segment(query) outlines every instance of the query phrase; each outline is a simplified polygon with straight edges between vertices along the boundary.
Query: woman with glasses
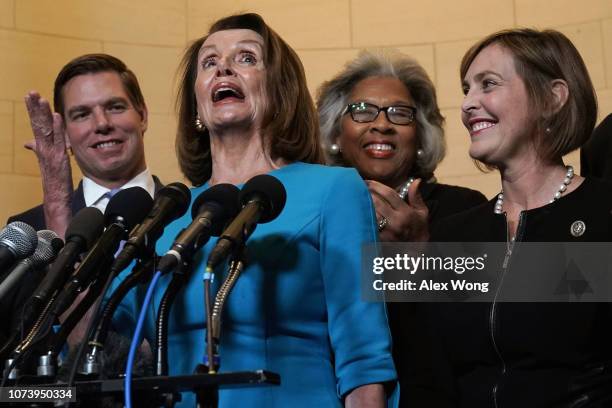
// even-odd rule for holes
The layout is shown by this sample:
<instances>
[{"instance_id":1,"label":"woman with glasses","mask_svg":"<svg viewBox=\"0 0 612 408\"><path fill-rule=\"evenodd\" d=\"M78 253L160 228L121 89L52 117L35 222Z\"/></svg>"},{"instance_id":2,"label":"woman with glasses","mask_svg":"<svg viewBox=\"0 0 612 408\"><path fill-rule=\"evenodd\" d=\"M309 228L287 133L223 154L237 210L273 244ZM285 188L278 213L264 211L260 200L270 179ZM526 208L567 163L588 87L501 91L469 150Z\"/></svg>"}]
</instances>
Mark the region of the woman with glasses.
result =
<instances>
[{"instance_id":1,"label":"woman with glasses","mask_svg":"<svg viewBox=\"0 0 612 408\"><path fill-rule=\"evenodd\" d=\"M404 55L363 52L334 78L323 84L318 97L318 106L322 136L329 163L355 167L366 182L375 205L380 241L418 241L427 239L429 229L441 219L487 201L481 193L465 188L437 183L433 173L437 165L443 159L445 151L443 124L444 120L437 105L434 86L424 70L416 61ZM413 318L418 313L413 303L388 303L388 310L394 346L393 353L401 384L412 363L405 357L415 345L411 340L414 332L420 330L420 323L416 323Z\"/></svg>"},{"instance_id":2,"label":"woman with glasses","mask_svg":"<svg viewBox=\"0 0 612 408\"><path fill-rule=\"evenodd\" d=\"M380 241L415 241L428 239L428 223L436 223L444 217L469 208L486 200L482 194L470 189L437 183L433 172L445 155L443 119L438 108L433 84L422 67L413 59L400 54L363 52L334 78L323 84L319 92L317 104L324 147L330 164L355 167L366 182L375 205Z\"/></svg>"}]
</instances>

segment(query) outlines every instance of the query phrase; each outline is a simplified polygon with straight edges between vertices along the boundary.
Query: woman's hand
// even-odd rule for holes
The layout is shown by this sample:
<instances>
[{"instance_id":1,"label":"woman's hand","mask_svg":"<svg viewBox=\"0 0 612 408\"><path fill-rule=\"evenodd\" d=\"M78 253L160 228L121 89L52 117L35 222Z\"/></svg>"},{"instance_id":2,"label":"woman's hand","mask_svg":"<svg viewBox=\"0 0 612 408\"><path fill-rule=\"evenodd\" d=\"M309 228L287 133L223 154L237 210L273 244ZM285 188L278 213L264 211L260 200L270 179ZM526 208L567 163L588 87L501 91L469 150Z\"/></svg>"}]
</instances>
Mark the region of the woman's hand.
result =
<instances>
[{"instance_id":1,"label":"woman's hand","mask_svg":"<svg viewBox=\"0 0 612 408\"><path fill-rule=\"evenodd\" d=\"M71 202L73 189L70 160L67 154L61 115L52 112L49 103L34 91L25 96L25 101L34 138L25 144L26 148L34 151L37 157L40 169L43 188L43 207L47 228L55 231L62 239L71 217Z\"/></svg>"},{"instance_id":2,"label":"woman's hand","mask_svg":"<svg viewBox=\"0 0 612 408\"><path fill-rule=\"evenodd\" d=\"M428 215L428 209L423 200L418 190L421 180L417 179L411 185L408 192L408 203L400 198L395 190L377 181L367 180L366 183L371 194L376 211L376 215L379 227L379 236L381 241L390 242L398 241L401 242L419 242L429 240Z\"/></svg>"},{"instance_id":3,"label":"woman's hand","mask_svg":"<svg viewBox=\"0 0 612 408\"><path fill-rule=\"evenodd\" d=\"M346 398L346 408L382 408L386 405L384 389L382 384L368 384L356 388L349 393Z\"/></svg>"}]
</instances>

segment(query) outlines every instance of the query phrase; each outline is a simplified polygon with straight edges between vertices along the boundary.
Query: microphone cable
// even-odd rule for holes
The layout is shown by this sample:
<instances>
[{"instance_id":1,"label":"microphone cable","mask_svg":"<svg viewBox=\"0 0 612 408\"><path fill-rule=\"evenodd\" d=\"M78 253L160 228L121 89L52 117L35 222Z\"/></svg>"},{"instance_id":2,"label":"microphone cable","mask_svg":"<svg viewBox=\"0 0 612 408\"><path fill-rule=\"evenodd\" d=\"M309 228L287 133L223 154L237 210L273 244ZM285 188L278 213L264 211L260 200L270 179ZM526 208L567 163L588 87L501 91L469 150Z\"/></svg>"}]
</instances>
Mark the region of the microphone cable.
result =
<instances>
[{"instance_id":1,"label":"microphone cable","mask_svg":"<svg viewBox=\"0 0 612 408\"><path fill-rule=\"evenodd\" d=\"M139 345L145 318L147 313L147 309L151 301L154 290L159 280L162 275L161 271L157 271L154 276L147 290L139 315L136 327L130 346L125 373L124 386L125 408L132 408L131 399L131 383L132 371L137 349Z\"/></svg>"}]
</instances>

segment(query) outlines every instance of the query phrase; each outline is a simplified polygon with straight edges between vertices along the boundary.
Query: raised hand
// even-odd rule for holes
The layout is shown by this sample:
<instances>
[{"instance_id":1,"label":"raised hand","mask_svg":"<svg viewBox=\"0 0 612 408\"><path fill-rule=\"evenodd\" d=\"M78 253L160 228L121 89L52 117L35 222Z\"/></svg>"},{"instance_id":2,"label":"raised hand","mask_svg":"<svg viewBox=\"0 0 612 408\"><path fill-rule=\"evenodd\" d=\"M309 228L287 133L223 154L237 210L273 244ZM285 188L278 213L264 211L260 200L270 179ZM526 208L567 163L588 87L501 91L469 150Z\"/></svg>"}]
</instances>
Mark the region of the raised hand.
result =
<instances>
[{"instance_id":1,"label":"raised hand","mask_svg":"<svg viewBox=\"0 0 612 408\"><path fill-rule=\"evenodd\" d=\"M41 174L43 190L43 206L47 227L62 237L71 218L71 203L73 188L70 161L66 148L63 125L61 115L52 112L49 103L36 92L31 90L25 98L25 102L33 132L34 138L25 144L26 148L34 151L37 157Z\"/></svg>"},{"instance_id":2,"label":"raised hand","mask_svg":"<svg viewBox=\"0 0 612 408\"><path fill-rule=\"evenodd\" d=\"M379 237L382 242L405 242L426 241L429 239L428 216L429 212L418 190L421 180L417 179L411 185L408 192L408 203L400 198L395 190L379 182L367 179L366 183L371 194L376 211L376 215L379 227Z\"/></svg>"}]
</instances>

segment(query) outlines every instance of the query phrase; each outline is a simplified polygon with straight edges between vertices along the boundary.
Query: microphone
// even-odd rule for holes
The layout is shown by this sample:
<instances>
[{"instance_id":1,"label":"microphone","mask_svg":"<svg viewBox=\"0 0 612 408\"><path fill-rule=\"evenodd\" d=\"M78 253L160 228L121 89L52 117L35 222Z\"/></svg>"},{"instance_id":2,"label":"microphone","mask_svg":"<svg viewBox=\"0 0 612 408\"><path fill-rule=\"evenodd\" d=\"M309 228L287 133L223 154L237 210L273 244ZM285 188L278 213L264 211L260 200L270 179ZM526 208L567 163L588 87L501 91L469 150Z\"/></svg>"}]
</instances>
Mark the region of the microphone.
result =
<instances>
[{"instance_id":1,"label":"microphone","mask_svg":"<svg viewBox=\"0 0 612 408\"><path fill-rule=\"evenodd\" d=\"M65 234L66 238L66 242L64 247L60 252L43 280L36 290L33 297L40 304L46 303L56 290L59 287L63 284L71 272L76 261L81 253L89 249L101 234L103 230L104 218L100 210L93 207L85 207L76 214L70 223Z\"/></svg>"},{"instance_id":2,"label":"microphone","mask_svg":"<svg viewBox=\"0 0 612 408\"><path fill-rule=\"evenodd\" d=\"M21 283L25 276L42 268L54 260L58 252L63 246L63 241L58 237L56 233L50 230L42 230L37 232L38 240L38 244L33 254L27 258L19 261L9 273L8 277L0 284L0 299L4 299L13 289Z\"/></svg>"},{"instance_id":3,"label":"microphone","mask_svg":"<svg viewBox=\"0 0 612 408\"><path fill-rule=\"evenodd\" d=\"M182 183L175 182L164 187L157 192L152 208L143 221L133 229L131 231L123 249L117 256L111 268L116 273L126 268L132 260L137 254L142 252L157 240L161 235L165 226L185 213L189 206L191 199L191 194L188 188Z\"/></svg>"},{"instance_id":4,"label":"microphone","mask_svg":"<svg viewBox=\"0 0 612 408\"><path fill-rule=\"evenodd\" d=\"M175 240L171 248L160 260L157 270L163 273L173 270L181 261L183 256L192 253L206 243L211 236L219 236L227 222L235 217L239 210L239 189L231 184L224 183L213 186L202 193L196 198L192 207L192 215L193 221L187 228L183 229Z\"/></svg>"},{"instance_id":5,"label":"microphone","mask_svg":"<svg viewBox=\"0 0 612 408\"><path fill-rule=\"evenodd\" d=\"M249 180L244 186L240 194L240 201L243 207L239 214L225 230L210 253L207 263L207 270L211 271L228 256L231 250L245 242L252 233L258 223L265 223L271 221L277 217L284 207L286 200L286 190L278 179L269 175L258 175Z\"/></svg>"},{"instance_id":6,"label":"microphone","mask_svg":"<svg viewBox=\"0 0 612 408\"><path fill-rule=\"evenodd\" d=\"M20 323L23 332L38 333L39 327L34 327L36 319L41 320L48 315L48 310L43 308L55 294L58 288L62 286L72 272L75 264L81 253L90 248L103 230L103 215L99 209L92 207L85 207L75 214L66 231L66 243L38 286L33 292L32 301L27 303L27 309L23 310ZM22 346L27 348L32 343L29 334L13 352L23 352ZM17 335L11 340L18 340Z\"/></svg>"},{"instance_id":7,"label":"microphone","mask_svg":"<svg viewBox=\"0 0 612 408\"><path fill-rule=\"evenodd\" d=\"M0 233L0 272L11 266L16 260L26 258L33 254L38 242L36 231L29 225L23 222L16 221L7 225Z\"/></svg>"},{"instance_id":8,"label":"microphone","mask_svg":"<svg viewBox=\"0 0 612 408\"><path fill-rule=\"evenodd\" d=\"M111 198L105 212L105 221L107 228L73 274L68 283L60 293L53 304L52 314L59 315L70 306L77 296L80 289L86 287L96 276L98 271L103 271L108 268L113 260L120 242L126 236L128 231L142 221L153 205L153 201L148 193L142 187L132 187L120 191Z\"/></svg>"}]
</instances>

